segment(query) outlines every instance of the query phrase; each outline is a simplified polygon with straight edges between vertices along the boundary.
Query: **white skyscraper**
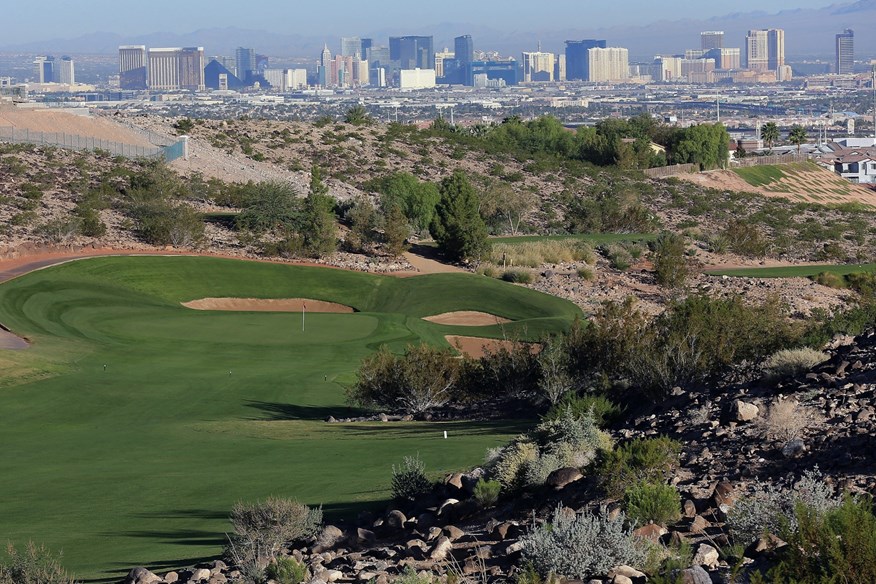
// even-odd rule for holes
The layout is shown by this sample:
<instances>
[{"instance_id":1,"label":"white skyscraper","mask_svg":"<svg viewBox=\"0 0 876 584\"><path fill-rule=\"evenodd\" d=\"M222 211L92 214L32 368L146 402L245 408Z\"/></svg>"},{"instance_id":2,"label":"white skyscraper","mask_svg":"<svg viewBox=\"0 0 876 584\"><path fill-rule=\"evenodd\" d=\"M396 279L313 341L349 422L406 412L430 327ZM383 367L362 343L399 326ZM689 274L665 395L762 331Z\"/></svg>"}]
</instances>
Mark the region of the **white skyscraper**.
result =
<instances>
[{"instance_id":1,"label":"white skyscraper","mask_svg":"<svg viewBox=\"0 0 876 584\"><path fill-rule=\"evenodd\" d=\"M69 56L64 56L59 63L58 76L58 83L65 84L71 85L75 84L75 76L74 61Z\"/></svg>"},{"instance_id":2,"label":"white skyscraper","mask_svg":"<svg viewBox=\"0 0 876 584\"><path fill-rule=\"evenodd\" d=\"M589 76L588 81L595 82L615 82L625 80L629 78L629 64L628 49L615 47L607 48L594 48L588 49Z\"/></svg>"}]
</instances>

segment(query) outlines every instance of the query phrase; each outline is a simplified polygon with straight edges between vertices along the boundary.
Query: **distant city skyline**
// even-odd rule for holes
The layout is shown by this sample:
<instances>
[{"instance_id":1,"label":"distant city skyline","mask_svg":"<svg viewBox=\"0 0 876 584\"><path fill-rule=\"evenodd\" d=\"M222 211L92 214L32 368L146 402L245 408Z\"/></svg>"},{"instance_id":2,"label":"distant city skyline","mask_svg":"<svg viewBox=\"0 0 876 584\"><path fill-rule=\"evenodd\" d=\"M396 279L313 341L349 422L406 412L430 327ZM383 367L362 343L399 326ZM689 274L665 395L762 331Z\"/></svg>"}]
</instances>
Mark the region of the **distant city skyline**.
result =
<instances>
[{"instance_id":1,"label":"distant city skyline","mask_svg":"<svg viewBox=\"0 0 876 584\"><path fill-rule=\"evenodd\" d=\"M438 4L415 4L393 0L384 0L366 5L368 10L340 0L325 0L317 5L282 2L278 0L254 0L248 3L246 11L240 11L237 5L195 0L183 3L169 0L152 0L145 11L141 5L121 3L116 0L85 0L75 3L58 0L45 0L38 3L20 3L4 15L3 44L25 43L58 38L70 38L98 32L110 32L130 36L159 32L183 33L202 28L234 26L287 34L365 35L377 30L395 30L400 34L415 32L417 28L449 21L513 30L558 29L573 27L605 27L647 24L651 22L681 18L705 19L737 12L763 10L763 2L752 0L738 0L731 6L724 4L697 5L694 10L687 1L670 0L657 4L643 0L604 4L574 0L554 0L548 10L537 11L509 8L508 3L492 0L472 3L461 0L447 0ZM822 8L831 5L830 0L775 0L769 3L769 13L797 9Z\"/></svg>"}]
</instances>

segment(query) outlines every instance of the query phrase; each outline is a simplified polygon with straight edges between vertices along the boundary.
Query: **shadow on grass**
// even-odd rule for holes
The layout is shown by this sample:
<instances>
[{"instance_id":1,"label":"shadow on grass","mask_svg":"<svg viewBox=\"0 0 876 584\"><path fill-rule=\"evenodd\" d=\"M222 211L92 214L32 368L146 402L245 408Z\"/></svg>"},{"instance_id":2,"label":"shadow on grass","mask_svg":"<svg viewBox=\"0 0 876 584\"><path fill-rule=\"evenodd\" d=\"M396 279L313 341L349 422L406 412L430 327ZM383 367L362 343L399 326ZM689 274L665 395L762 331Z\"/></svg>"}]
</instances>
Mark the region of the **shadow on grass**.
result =
<instances>
[{"instance_id":1,"label":"shadow on grass","mask_svg":"<svg viewBox=\"0 0 876 584\"><path fill-rule=\"evenodd\" d=\"M263 413L264 415L253 419L260 420L278 421L293 420L326 420L331 416L339 418L357 417L367 415L369 411L353 407L343 406L306 406L294 404L257 401L247 401L245 405Z\"/></svg>"}]
</instances>

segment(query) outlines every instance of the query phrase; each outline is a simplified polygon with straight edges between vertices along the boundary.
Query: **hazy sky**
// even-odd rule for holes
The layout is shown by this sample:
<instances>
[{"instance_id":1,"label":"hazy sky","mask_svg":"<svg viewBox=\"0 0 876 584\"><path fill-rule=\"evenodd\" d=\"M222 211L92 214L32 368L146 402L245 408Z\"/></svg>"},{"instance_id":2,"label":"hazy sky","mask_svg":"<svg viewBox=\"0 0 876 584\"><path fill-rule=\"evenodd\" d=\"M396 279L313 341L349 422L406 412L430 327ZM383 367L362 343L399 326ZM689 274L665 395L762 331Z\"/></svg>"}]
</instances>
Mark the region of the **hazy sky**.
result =
<instances>
[{"instance_id":1,"label":"hazy sky","mask_svg":"<svg viewBox=\"0 0 876 584\"><path fill-rule=\"evenodd\" d=\"M0 0L0 19L3 23L2 44L75 37L94 32L112 32L125 35L165 32L185 33L204 28L231 26L275 32L308 35L350 35L385 29L402 29L451 22L511 29L548 30L650 23L660 19L705 18L736 12L766 10L770 12L798 8L819 8L831 4L831 0L735 0L731 2L694 2L690 0L624 0L617 2L590 0L557 0L520 2L496 0L444 0L438 1L402 0L151 0L134 2L130 0Z\"/></svg>"}]
</instances>

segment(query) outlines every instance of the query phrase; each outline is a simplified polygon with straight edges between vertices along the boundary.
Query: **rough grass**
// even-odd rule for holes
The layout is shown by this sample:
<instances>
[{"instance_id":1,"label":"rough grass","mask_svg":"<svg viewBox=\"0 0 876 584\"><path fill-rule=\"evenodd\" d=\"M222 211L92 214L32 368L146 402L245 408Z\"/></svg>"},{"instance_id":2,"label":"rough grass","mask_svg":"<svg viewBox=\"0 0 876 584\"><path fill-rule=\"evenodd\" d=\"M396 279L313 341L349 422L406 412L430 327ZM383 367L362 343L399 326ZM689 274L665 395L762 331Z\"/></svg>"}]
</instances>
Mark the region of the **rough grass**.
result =
<instances>
[{"instance_id":1,"label":"rough grass","mask_svg":"<svg viewBox=\"0 0 876 584\"><path fill-rule=\"evenodd\" d=\"M850 274L876 271L876 262L867 264L855 264L833 265L826 264L759 268L755 267L747 268L707 271L706 274L716 276L724 275L734 277L763 278L776 278L815 277L822 273L828 273L843 276Z\"/></svg>"},{"instance_id":2,"label":"rough grass","mask_svg":"<svg viewBox=\"0 0 876 584\"><path fill-rule=\"evenodd\" d=\"M323 419L354 414L344 403L344 386L353 382L360 360L384 342L396 351L420 339L444 345L444 335L474 330L426 323L419 317L454 310L481 310L519 320L520 332L535 336L567 326L580 311L565 301L483 277L455 274L398 279L332 270L203 258L94 258L35 272L0 286L0 321L34 341L31 348L12 357L17 372L0 386L0 511L3 538L23 544L32 539L64 553L64 564L79 577L116 580L131 567L144 564L156 569L184 565L220 553L232 504L274 496L294 498L309 505L322 505L329 517L388 499L392 463L418 452L431 476L479 463L485 449L505 443L522 429L515 423L399 423L326 424ZM307 314L303 333L300 314L189 311L178 302L206 296L305 297L342 302L361 310L354 314ZM500 336L499 327L476 327L474 335Z\"/></svg>"},{"instance_id":3,"label":"rough grass","mask_svg":"<svg viewBox=\"0 0 876 584\"><path fill-rule=\"evenodd\" d=\"M489 261L498 266L502 265L533 268L546 264L552 264L567 263L583 261L590 264L595 263L596 256L589 242L573 239L566 239L562 240L545 240L517 243L494 243L491 249Z\"/></svg>"}]
</instances>

